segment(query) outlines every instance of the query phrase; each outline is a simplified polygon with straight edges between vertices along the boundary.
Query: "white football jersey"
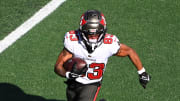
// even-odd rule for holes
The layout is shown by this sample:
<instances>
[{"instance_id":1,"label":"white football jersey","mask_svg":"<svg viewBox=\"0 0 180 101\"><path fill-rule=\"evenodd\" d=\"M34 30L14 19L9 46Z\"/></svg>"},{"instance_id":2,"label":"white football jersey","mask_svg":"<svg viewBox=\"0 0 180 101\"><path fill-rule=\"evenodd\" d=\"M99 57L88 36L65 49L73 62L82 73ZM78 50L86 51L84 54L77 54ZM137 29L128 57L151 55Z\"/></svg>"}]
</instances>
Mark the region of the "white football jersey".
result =
<instances>
[{"instance_id":1,"label":"white football jersey","mask_svg":"<svg viewBox=\"0 0 180 101\"><path fill-rule=\"evenodd\" d=\"M74 32L76 31L70 31L65 34L64 43L64 47L73 54L74 57L78 57L84 59L88 65L88 69L85 76L76 78L76 81L81 83L84 84L89 84L99 82L101 81L106 67L107 62L109 57L117 53L120 48L119 42L118 38L114 35L108 34L106 34L102 44L95 49L91 54L89 53L88 52L86 48L81 39L81 37L78 38L79 34Z\"/></svg>"}]
</instances>

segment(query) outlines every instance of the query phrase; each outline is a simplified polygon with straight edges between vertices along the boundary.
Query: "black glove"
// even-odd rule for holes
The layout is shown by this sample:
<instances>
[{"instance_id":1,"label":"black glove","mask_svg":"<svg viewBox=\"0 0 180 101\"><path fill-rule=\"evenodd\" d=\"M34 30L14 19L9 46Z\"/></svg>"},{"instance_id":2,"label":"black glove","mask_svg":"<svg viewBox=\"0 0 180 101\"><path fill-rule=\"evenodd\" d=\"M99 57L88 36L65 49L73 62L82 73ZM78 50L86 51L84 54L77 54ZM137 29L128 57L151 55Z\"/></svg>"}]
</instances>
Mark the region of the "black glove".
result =
<instances>
[{"instance_id":1,"label":"black glove","mask_svg":"<svg viewBox=\"0 0 180 101\"><path fill-rule=\"evenodd\" d=\"M139 81L140 83L143 87L145 89L148 82L150 81L151 77L148 73L144 72L141 74L139 74Z\"/></svg>"},{"instance_id":2,"label":"black glove","mask_svg":"<svg viewBox=\"0 0 180 101\"><path fill-rule=\"evenodd\" d=\"M69 79L75 79L79 77L80 77L80 75L70 72L69 71L68 78Z\"/></svg>"}]
</instances>

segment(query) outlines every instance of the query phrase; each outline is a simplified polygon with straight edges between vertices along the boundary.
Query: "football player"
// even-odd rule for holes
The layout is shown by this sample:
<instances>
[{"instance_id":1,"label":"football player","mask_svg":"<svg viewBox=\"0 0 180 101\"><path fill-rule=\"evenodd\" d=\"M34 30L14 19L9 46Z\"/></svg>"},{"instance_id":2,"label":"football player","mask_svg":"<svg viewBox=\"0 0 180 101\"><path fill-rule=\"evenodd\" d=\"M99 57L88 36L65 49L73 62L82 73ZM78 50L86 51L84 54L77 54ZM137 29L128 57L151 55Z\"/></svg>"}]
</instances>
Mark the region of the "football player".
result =
<instances>
[{"instance_id":1,"label":"football player","mask_svg":"<svg viewBox=\"0 0 180 101\"><path fill-rule=\"evenodd\" d=\"M55 67L55 74L56 72L59 76L66 77L67 79L67 97L68 101L95 101L98 93L100 89L103 76L106 66L109 57L113 56L117 56L122 57L128 56L137 69L137 72L139 76L139 80L141 85L145 88L147 83L150 81L150 76L145 70L137 54L133 49L128 46L124 44L119 42L118 38L114 35L110 34L107 33L106 21L104 15L100 12L96 10L89 10L82 14L82 15L80 19L80 26L78 30L73 30L66 33L64 39L64 48L61 52L56 62ZM74 69L70 72L68 72L64 69L63 64L69 59L73 57L78 57L84 59L88 65L87 66L87 70L84 76L78 74L78 76L74 71ZM74 64L74 68L76 68Z\"/></svg>"}]
</instances>

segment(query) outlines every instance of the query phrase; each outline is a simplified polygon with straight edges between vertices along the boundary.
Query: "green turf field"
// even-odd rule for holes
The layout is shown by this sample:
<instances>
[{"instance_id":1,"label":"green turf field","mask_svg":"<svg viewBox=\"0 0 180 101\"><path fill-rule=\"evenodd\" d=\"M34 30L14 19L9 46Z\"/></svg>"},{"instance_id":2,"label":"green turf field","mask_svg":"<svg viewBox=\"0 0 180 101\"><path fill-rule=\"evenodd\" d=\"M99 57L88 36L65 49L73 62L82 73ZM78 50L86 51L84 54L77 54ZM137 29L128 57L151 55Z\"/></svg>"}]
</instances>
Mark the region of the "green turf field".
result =
<instances>
[{"instance_id":1,"label":"green turf field","mask_svg":"<svg viewBox=\"0 0 180 101\"><path fill-rule=\"evenodd\" d=\"M9 96L14 96L20 101L66 101L66 97L65 93L66 85L62 82L65 80L54 73L54 67L57 57L63 46L63 37L65 33L70 30L77 29L79 24L79 19L82 13L88 9L96 9L103 12L107 21L108 33L115 34L119 38L120 42L126 44L136 50L140 57L144 66L149 74L153 77L151 81L147 86L147 89L143 89L140 85L138 80L138 76L135 68L128 58L111 57L108 64L104 75L103 84L97 99L105 98L108 101L180 101L180 68L177 66L180 66L180 22L180 0L68 0L53 13L31 30L24 36L1 54L0 55L0 101L1 101L4 96L10 99L9 101L13 100ZM46 4L49 0L29 0L4 0L0 0L0 39L1 39L27 19L36 11ZM22 1L22 5L12 5L17 4ZM16 20L8 20L6 19L18 19ZM10 11L14 10L13 13Z\"/></svg>"},{"instance_id":2,"label":"green turf field","mask_svg":"<svg viewBox=\"0 0 180 101\"><path fill-rule=\"evenodd\" d=\"M9 33L21 24L30 17L38 10L43 7L46 3L50 1L51 0L1 0L0 3L0 40L2 39Z\"/></svg>"}]
</instances>

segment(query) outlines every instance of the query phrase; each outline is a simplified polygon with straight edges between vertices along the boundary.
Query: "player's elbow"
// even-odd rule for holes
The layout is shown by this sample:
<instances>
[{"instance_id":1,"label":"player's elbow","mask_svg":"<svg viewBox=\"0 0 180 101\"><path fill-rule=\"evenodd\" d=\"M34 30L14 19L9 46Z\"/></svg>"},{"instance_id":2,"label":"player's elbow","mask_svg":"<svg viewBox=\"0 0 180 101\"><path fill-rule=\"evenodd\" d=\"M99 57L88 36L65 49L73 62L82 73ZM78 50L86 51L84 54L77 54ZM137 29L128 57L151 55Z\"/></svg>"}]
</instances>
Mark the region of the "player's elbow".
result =
<instances>
[{"instance_id":1,"label":"player's elbow","mask_svg":"<svg viewBox=\"0 0 180 101\"><path fill-rule=\"evenodd\" d=\"M136 54L135 50L131 48L129 48L128 51L128 56L132 56Z\"/></svg>"},{"instance_id":2,"label":"player's elbow","mask_svg":"<svg viewBox=\"0 0 180 101\"><path fill-rule=\"evenodd\" d=\"M64 70L62 70L60 65L55 65L54 68L54 72L58 75L62 77L65 77L65 72L62 71Z\"/></svg>"},{"instance_id":3,"label":"player's elbow","mask_svg":"<svg viewBox=\"0 0 180 101\"><path fill-rule=\"evenodd\" d=\"M54 72L57 74L59 74L60 69L58 68L58 64L55 64L54 68Z\"/></svg>"},{"instance_id":4,"label":"player's elbow","mask_svg":"<svg viewBox=\"0 0 180 101\"><path fill-rule=\"evenodd\" d=\"M58 73L58 67L57 63L54 67L54 71L57 75Z\"/></svg>"}]
</instances>

